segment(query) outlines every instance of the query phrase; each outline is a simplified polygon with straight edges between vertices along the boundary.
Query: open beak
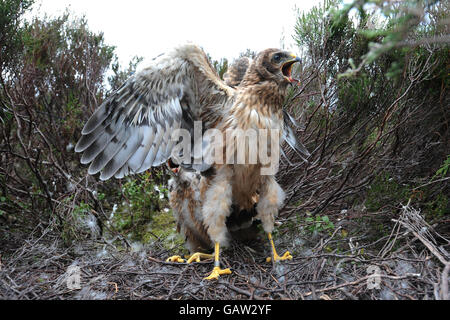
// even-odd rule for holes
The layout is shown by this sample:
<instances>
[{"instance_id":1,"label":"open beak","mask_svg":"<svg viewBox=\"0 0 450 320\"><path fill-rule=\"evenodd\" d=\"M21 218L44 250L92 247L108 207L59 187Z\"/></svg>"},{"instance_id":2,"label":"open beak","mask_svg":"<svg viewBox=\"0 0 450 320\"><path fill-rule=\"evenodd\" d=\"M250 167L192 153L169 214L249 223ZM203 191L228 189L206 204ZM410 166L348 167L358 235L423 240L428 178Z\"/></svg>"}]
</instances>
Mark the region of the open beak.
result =
<instances>
[{"instance_id":1,"label":"open beak","mask_svg":"<svg viewBox=\"0 0 450 320\"><path fill-rule=\"evenodd\" d=\"M294 64L298 62L301 63L301 59L298 57L294 55L291 55L293 59L288 61L284 63L281 69L282 69L282 72L285 78L291 83L299 84L299 80L294 78L292 78L292 68Z\"/></svg>"},{"instance_id":2,"label":"open beak","mask_svg":"<svg viewBox=\"0 0 450 320\"><path fill-rule=\"evenodd\" d=\"M169 159L167 162L168 169L169 168L172 172L173 174L177 175L179 172L180 167L171 160L173 159Z\"/></svg>"}]
</instances>

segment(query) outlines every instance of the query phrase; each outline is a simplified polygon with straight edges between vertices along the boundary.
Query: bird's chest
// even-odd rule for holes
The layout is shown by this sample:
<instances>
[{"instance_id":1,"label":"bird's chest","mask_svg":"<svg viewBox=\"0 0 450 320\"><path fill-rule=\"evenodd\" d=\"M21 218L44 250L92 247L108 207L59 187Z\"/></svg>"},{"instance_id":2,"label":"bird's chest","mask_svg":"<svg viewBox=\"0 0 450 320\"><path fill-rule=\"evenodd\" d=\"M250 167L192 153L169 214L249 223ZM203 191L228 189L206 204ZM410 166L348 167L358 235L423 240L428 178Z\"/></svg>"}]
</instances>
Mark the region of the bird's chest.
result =
<instances>
[{"instance_id":1,"label":"bird's chest","mask_svg":"<svg viewBox=\"0 0 450 320\"><path fill-rule=\"evenodd\" d=\"M254 154L254 158L258 158L258 164L266 164L266 158L278 150L281 142L283 129L283 119L279 116L278 112L272 112L270 107L263 107L259 108L246 108L241 114L235 115L237 120L235 126L237 134L238 133L245 136L248 142L243 148L249 153L249 159ZM237 151L239 152L239 147Z\"/></svg>"},{"instance_id":2,"label":"bird's chest","mask_svg":"<svg viewBox=\"0 0 450 320\"><path fill-rule=\"evenodd\" d=\"M282 112L273 107L265 105L255 105L252 107L242 103L236 105L231 111L230 115L225 123L226 130L229 136L235 136L244 135L255 146L266 142L270 152L271 143L280 143L284 124L283 119Z\"/></svg>"},{"instance_id":3,"label":"bird's chest","mask_svg":"<svg viewBox=\"0 0 450 320\"><path fill-rule=\"evenodd\" d=\"M246 130L266 130L270 132L272 130L282 130L283 121L282 120L282 116L277 112L273 112L270 107L266 106L260 106L262 107L244 108L235 113L236 125L239 129Z\"/></svg>"}]
</instances>

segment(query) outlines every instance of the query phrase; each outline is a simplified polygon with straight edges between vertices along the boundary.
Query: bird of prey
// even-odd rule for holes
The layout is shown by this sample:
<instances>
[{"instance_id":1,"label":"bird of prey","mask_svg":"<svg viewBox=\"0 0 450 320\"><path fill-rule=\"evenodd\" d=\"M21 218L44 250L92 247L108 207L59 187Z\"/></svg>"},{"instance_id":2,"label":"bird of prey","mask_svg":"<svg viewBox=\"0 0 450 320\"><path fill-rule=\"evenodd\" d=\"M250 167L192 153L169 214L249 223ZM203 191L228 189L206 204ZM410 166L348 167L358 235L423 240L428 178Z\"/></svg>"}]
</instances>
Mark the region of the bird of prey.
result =
<instances>
[{"instance_id":1,"label":"bird of prey","mask_svg":"<svg viewBox=\"0 0 450 320\"><path fill-rule=\"evenodd\" d=\"M199 261L203 258L214 258L214 269L206 279L218 279L220 275L232 273L229 269L221 269L219 259L220 247L226 245L233 229L248 228L256 218L260 220L270 242L272 251L271 260L275 262L293 258L288 251L282 257L277 254L272 237L275 219L286 195L274 178L275 172L263 175L261 170L268 166L258 155L255 162L251 162L250 146L244 144L244 163L234 161L242 146L238 144L227 144L228 140L220 138L211 143L200 143L201 154L205 154L205 149L223 150L226 155L223 162L197 162L198 154L194 151L188 154L185 149L179 150L180 137L174 138L173 133L182 129L189 133L195 150L197 124L201 123L201 134L213 129L220 133L250 130L263 130L275 139L264 144L268 154L273 154L283 139L298 152L308 156L306 149L296 141L290 124L295 122L282 108L288 86L299 82L291 76L292 66L301 60L293 54L279 49L266 49L249 62L244 71L230 76L226 83L220 79L202 49L192 44L185 44L155 58L150 66L132 76L97 109L85 125L75 150L83 153L81 160L82 164L90 164L88 174L100 174L100 179L121 178L167 163L174 173L169 183L169 201L177 221L179 231L185 235L191 255L188 262ZM184 262L178 255L167 260L174 262ZM214 256L203 252L214 247Z\"/></svg>"}]
</instances>

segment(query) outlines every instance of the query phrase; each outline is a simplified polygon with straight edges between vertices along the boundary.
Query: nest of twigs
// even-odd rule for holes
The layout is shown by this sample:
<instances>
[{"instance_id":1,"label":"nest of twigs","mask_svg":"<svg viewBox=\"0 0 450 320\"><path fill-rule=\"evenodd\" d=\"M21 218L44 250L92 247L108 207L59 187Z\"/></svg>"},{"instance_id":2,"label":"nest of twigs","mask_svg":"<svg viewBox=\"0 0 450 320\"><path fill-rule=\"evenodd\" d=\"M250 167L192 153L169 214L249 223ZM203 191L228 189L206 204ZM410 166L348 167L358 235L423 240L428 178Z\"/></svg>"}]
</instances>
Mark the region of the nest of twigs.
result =
<instances>
[{"instance_id":1,"label":"nest of twigs","mask_svg":"<svg viewBox=\"0 0 450 320\"><path fill-rule=\"evenodd\" d=\"M160 241L144 246L137 245L127 249L118 249L112 241L103 238L76 243L68 247L63 245L59 237L48 228L38 237L33 234L20 247L9 254L2 256L0 276L0 298L5 299L186 299L194 300L215 299L323 299L327 300L344 299L449 299L448 288L449 258L448 253L449 241L434 231L433 227L426 224L418 211L409 206L403 206L399 219L392 220L392 233L375 241L368 235L342 237L342 232L350 222L343 221L331 234L318 233L306 239L300 227L295 230L279 227L277 246L282 253L288 248L293 254L295 259L275 265L265 262L270 246L264 241L246 244L234 243L221 254L222 265L231 268L233 272L231 276L222 276L219 281L207 281L202 279L212 270L211 260L189 265L164 262L168 256L178 252L164 249Z\"/></svg>"}]
</instances>

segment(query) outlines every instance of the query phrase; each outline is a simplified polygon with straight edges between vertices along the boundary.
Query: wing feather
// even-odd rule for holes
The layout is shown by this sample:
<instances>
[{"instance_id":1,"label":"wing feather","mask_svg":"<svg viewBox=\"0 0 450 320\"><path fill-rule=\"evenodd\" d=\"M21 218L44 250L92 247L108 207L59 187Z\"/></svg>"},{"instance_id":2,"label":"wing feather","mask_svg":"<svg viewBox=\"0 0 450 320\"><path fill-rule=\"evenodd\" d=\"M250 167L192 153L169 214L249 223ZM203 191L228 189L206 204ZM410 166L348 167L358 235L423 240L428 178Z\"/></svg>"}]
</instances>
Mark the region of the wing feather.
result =
<instances>
[{"instance_id":1,"label":"wing feather","mask_svg":"<svg viewBox=\"0 0 450 320\"><path fill-rule=\"evenodd\" d=\"M81 161L82 164L87 164L93 161L102 151L105 146L109 144L111 140L115 137L122 127L123 122L125 118L124 116L120 116L118 120L112 123L103 125L93 132L87 135L94 135L97 137L91 138L85 138L89 141L89 145L86 149L82 148L77 149L84 151ZM87 136L82 136L81 140L82 139ZM82 140L76 145L78 146ZM101 131L100 133L97 131Z\"/></svg>"},{"instance_id":2,"label":"wing feather","mask_svg":"<svg viewBox=\"0 0 450 320\"><path fill-rule=\"evenodd\" d=\"M109 163L113 157L117 154L126 143L130 135L130 130L127 130L127 127L121 127L120 130L111 140L104 148L104 145L101 151L91 164L88 171L89 174L93 175L101 171L107 163Z\"/></svg>"},{"instance_id":3,"label":"wing feather","mask_svg":"<svg viewBox=\"0 0 450 320\"><path fill-rule=\"evenodd\" d=\"M155 139L154 140L150 151L144 161L142 165L138 170L137 173L140 173L152 167L156 158L160 145L165 132L164 131L160 124L157 124L156 133Z\"/></svg>"},{"instance_id":4,"label":"wing feather","mask_svg":"<svg viewBox=\"0 0 450 320\"><path fill-rule=\"evenodd\" d=\"M85 125L82 131L82 133L84 136L89 134L93 131L98 128L100 124L102 124L104 120L108 117L108 113L105 110L108 101L106 101L101 107L97 109Z\"/></svg>"},{"instance_id":5,"label":"wing feather","mask_svg":"<svg viewBox=\"0 0 450 320\"><path fill-rule=\"evenodd\" d=\"M137 172L142 165L152 145L153 140L155 136L155 132L152 127L148 126L143 126L139 129L142 130L143 140L140 146L133 155L128 162L128 166L133 172Z\"/></svg>"},{"instance_id":6,"label":"wing feather","mask_svg":"<svg viewBox=\"0 0 450 320\"><path fill-rule=\"evenodd\" d=\"M308 162L307 159L310 155L310 154L306 147L300 142L299 142L293 129L293 127L300 128L300 126L293 117L288 114L284 109L283 111L284 123L283 138L292 149L306 162ZM288 158L285 156L286 160Z\"/></svg>"},{"instance_id":7,"label":"wing feather","mask_svg":"<svg viewBox=\"0 0 450 320\"><path fill-rule=\"evenodd\" d=\"M188 44L175 49L154 59L152 65L131 77L98 108L87 122L82 131L82 135L74 151L83 152L81 163L90 165L88 172L94 174L101 172L100 179L106 180L112 177L122 178L129 174L140 173L154 166L159 166L169 159L176 142L171 139L173 130L182 128L192 131L193 121L203 121L205 129L212 123L217 123L218 112L213 109L222 106L234 90L223 83L209 62L205 53L195 45ZM184 118L188 115L189 119Z\"/></svg>"},{"instance_id":8,"label":"wing feather","mask_svg":"<svg viewBox=\"0 0 450 320\"><path fill-rule=\"evenodd\" d=\"M122 179L129 174L129 170L128 165L124 165L115 175L114 177L118 179Z\"/></svg>"},{"instance_id":9,"label":"wing feather","mask_svg":"<svg viewBox=\"0 0 450 320\"><path fill-rule=\"evenodd\" d=\"M128 127L126 130L125 136L127 139L117 153L109 160L104 168L100 177L101 180L107 180L116 174L116 172L122 168L136 151L139 147L141 143L143 138L142 134L138 130L137 134L133 132Z\"/></svg>"}]
</instances>

